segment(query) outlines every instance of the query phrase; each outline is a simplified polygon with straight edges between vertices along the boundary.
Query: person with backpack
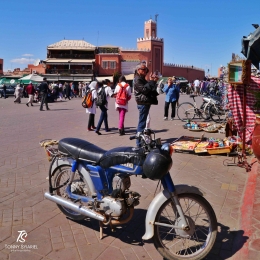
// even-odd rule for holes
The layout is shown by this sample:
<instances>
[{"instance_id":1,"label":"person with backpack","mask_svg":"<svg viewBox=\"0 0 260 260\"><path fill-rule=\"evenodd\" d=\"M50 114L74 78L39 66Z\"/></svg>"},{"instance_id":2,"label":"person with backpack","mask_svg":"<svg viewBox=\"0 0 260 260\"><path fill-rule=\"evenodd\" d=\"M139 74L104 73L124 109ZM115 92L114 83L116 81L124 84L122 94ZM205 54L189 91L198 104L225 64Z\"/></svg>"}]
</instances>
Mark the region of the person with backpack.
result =
<instances>
[{"instance_id":1,"label":"person with backpack","mask_svg":"<svg viewBox=\"0 0 260 260\"><path fill-rule=\"evenodd\" d=\"M124 125L125 113L128 112L128 102L131 98L131 87L126 83L126 79L123 75L119 78L119 82L116 87L114 92L114 96L116 97L115 103L115 107L116 109L119 113L119 125L118 127L120 136L125 135Z\"/></svg>"},{"instance_id":2,"label":"person with backpack","mask_svg":"<svg viewBox=\"0 0 260 260\"><path fill-rule=\"evenodd\" d=\"M104 121L105 127L105 131L107 132L111 131L110 130L108 126L108 118L107 109L108 111L107 105L110 98L111 97L113 96L113 92L110 86L110 80L107 79L103 81L98 83L97 98L95 102L98 107L100 108L101 112L99 121L95 132L99 135L101 135L100 130L102 124Z\"/></svg>"},{"instance_id":3,"label":"person with backpack","mask_svg":"<svg viewBox=\"0 0 260 260\"><path fill-rule=\"evenodd\" d=\"M89 91L91 94L91 96L92 104L88 105L88 107L86 109L86 113L90 114L89 115L88 126L88 131L92 131L97 128L95 126L95 121L96 107L95 100L97 97L97 81L92 81L89 86ZM88 95L87 92L86 95Z\"/></svg>"}]
</instances>

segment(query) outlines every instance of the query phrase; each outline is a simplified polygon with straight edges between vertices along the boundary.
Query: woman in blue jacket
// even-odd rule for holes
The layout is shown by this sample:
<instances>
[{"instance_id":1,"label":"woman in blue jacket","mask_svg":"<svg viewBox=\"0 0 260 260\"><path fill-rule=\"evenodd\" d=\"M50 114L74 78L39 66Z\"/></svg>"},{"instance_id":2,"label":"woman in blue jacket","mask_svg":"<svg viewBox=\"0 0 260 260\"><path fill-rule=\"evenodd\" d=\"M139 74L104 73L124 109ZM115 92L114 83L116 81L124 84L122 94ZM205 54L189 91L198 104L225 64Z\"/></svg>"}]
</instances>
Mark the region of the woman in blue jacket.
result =
<instances>
[{"instance_id":1,"label":"woman in blue jacket","mask_svg":"<svg viewBox=\"0 0 260 260\"><path fill-rule=\"evenodd\" d=\"M175 116L175 109L177 104L178 106L179 94L179 88L176 84L175 79L170 77L169 76L167 85L164 86L163 91L166 95L165 99L164 116L164 120L168 120L168 112L170 104L171 104L172 109L171 116L171 120L173 120Z\"/></svg>"}]
</instances>

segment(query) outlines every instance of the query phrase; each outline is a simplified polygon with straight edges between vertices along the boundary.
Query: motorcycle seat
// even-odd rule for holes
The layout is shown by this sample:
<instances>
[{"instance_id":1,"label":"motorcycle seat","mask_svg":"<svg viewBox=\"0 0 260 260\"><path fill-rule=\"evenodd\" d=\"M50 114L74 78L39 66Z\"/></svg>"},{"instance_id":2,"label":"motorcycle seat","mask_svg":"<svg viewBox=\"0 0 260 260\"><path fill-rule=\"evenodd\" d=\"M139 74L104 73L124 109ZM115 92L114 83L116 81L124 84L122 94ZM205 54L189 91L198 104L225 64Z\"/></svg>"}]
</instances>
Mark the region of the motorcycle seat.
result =
<instances>
[{"instance_id":1,"label":"motorcycle seat","mask_svg":"<svg viewBox=\"0 0 260 260\"><path fill-rule=\"evenodd\" d=\"M93 163L97 163L100 159L107 151L91 143L81 139L75 138L64 138L59 141L58 148L60 152L67 155L72 157L73 159L77 159L86 160Z\"/></svg>"},{"instance_id":2,"label":"motorcycle seat","mask_svg":"<svg viewBox=\"0 0 260 260\"><path fill-rule=\"evenodd\" d=\"M123 164L131 163L135 165L142 166L146 156L145 155L142 149L135 150L133 147L118 147L110 150L103 154L104 155L100 158L99 165L104 168L108 168L112 166Z\"/></svg>"}]
</instances>

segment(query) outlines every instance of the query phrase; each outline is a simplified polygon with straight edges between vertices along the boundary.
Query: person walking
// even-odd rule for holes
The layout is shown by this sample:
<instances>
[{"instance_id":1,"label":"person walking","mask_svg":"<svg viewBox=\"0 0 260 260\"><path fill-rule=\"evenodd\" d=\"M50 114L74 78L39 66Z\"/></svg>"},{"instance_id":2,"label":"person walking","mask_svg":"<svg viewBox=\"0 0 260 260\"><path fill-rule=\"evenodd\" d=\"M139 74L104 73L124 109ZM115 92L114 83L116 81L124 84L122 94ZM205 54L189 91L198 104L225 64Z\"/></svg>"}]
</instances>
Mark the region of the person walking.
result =
<instances>
[{"instance_id":1,"label":"person walking","mask_svg":"<svg viewBox=\"0 0 260 260\"><path fill-rule=\"evenodd\" d=\"M97 96L101 95L102 97L102 93L100 92L104 91L104 104L100 105L99 107L101 111L100 118L95 131L98 135L101 135L100 130L102 123L104 122L106 132L109 132L110 130L108 126L108 117L107 110L108 110L107 106L110 99L113 95L113 92L110 86L111 83L110 80L106 79L104 81L100 82L98 82L98 87L99 87L97 91Z\"/></svg>"},{"instance_id":2,"label":"person walking","mask_svg":"<svg viewBox=\"0 0 260 260\"><path fill-rule=\"evenodd\" d=\"M76 97L76 92L75 83L73 82L72 81L70 85L71 89L71 93L69 94L71 94L71 98L75 97L76 99L77 95Z\"/></svg>"},{"instance_id":3,"label":"person walking","mask_svg":"<svg viewBox=\"0 0 260 260\"><path fill-rule=\"evenodd\" d=\"M83 84L80 82L79 81L78 88L78 96L81 97L82 97L82 92Z\"/></svg>"},{"instance_id":4,"label":"person walking","mask_svg":"<svg viewBox=\"0 0 260 260\"><path fill-rule=\"evenodd\" d=\"M198 78L194 81L194 94L196 95L200 95L200 82Z\"/></svg>"},{"instance_id":5,"label":"person walking","mask_svg":"<svg viewBox=\"0 0 260 260\"><path fill-rule=\"evenodd\" d=\"M70 94L71 96L71 90L70 86L66 81L65 83L65 101L68 97L69 101L71 99Z\"/></svg>"},{"instance_id":6,"label":"person walking","mask_svg":"<svg viewBox=\"0 0 260 260\"><path fill-rule=\"evenodd\" d=\"M19 86L23 89L22 93L21 98L23 97L27 98L25 97L28 97L26 90L26 85L23 84L23 83Z\"/></svg>"},{"instance_id":7,"label":"person walking","mask_svg":"<svg viewBox=\"0 0 260 260\"><path fill-rule=\"evenodd\" d=\"M166 95L165 97L164 116L164 120L168 120L168 114L170 103L171 105L172 110L171 113L171 120L174 120L176 108L176 105L178 105L179 96L179 92L180 92L179 88L176 84L175 79L174 79L170 77L169 76L167 85L164 86L163 91Z\"/></svg>"},{"instance_id":8,"label":"person walking","mask_svg":"<svg viewBox=\"0 0 260 260\"><path fill-rule=\"evenodd\" d=\"M150 81L148 82L145 78L149 70L146 66L145 64L140 64L136 66L137 74L135 78L134 89L135 98L137 105L138 110L139 112L139 116L137 128L137 135L138 135L145 129L147 117L148 116L151 105L152 104L158 104L157 97L158 94L156 90L157 86L157 82L159 78L159 76L155 74L150 75ZM136 144L139 148L140 146L140 140L136 139Z\"/></svg>"},{"instance_id":9,"label":"person walking","mask_svg":"<svg viewBox=\"0 0 260 260\"><path fill-rule=\"evenodd\" d=\"M3 91L4 99L6 99L6 85L4 83L3 87Z\"/></svg>"},{"instance_id":10,"label":"person walking","mask_svg":"<svg viewBox=\"0 0 260 260\"><path fill-rule=\"evenodd\" d=\"M123 75L119 78L119 82L116 87L114 93L114 97L116 97L115 107L116 109L119 113L119 126L118 124L119 134L120 136L125 135L124 123L125 117L126 112L128 112L128 102L131 98L131 87L126 83L126 79Z\"/></svg>"},{"instance_id":11,"label":"person walking","mask_svg":"<svg viewBox=\"0 0 260 260\"><path fill-rule=\"evenodd\" d=\"M92 94L92 103L93 101L92 107L88 108L86 108L86 113L90 114L89 115L88 126L88 131L92 131L97 128L95 126L95 121L96 107L95 100L97 97L97 82L93 80L89 86L90 90Z\"/></svg>"},{"instance_id":12,"label":"person walking","mask_svg":"<svg viewBox=\"0 0 260 260\"><path fill-rule=\"evenodd\" d=\"M21 103L21 97L23 92L23 88L19 85L21 84L17 84L16 88L15 89L15 98L14 103Z\"/></svg>"},{"instance_id":13,"label":"person walking","mask_svg":"<svg viewBox=\"0 0 260 260\"><path fill-rule=\"evenodd\" d=\"M30 80L29 84L26 89L27 93L29 96L28 102L26 103L27 107L29 107L29 103L30 103L32 107L33 105L33 100L35 91L34 86L33 86L31 81Z\"/></svg>"},{"instance_id":14,"label":"person walking","mask_svg":"<svg viewBox=\"0 0 260 260\"><path fill-rule=\"evenodd\" d=\"M61 82L59 82L58 89L59 94L58 94L61 102L62 100L63 102L63 86Z\"/></svg>"},{"instance_id":15,"label":"person walking","mask_svg":"<svg viewBox=\"0 0 260 260\"><path fill-rule=\"evenodd\" d=\"M40 111L44 111L43 108L44 103L45 105L47 110L50 110L48 106L48 102L47 97L48 99L48 93L49 95L50 91L47 81L46 77L44 77L43 80L44 81L40 84L39 89L41 96L41 100Z\"/></svg>"}]
</instances>

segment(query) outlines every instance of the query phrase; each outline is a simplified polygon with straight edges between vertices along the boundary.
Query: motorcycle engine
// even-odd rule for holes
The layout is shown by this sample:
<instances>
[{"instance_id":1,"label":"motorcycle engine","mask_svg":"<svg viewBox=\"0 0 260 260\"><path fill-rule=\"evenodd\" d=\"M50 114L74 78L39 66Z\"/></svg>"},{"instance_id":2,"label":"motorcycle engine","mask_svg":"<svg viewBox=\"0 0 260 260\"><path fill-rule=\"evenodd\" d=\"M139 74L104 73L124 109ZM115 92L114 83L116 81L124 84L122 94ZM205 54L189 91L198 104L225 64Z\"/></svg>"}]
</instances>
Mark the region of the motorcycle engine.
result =
<instances>
[{"instance_id":1,"label":"motorcycle engine","mask_svg":"<svg viewBox=\"0 0 260 260\"><path fill-rule=\"evenodd\" d=\"M88 195L88 189L85 183L79 180L76 180L72 182L71 187L71 192L78 195L82 195L84 196Z\"/></svg>"},{"instance_id":2,"label":"motorcycle engine","mask_svg":"<svg viewBox=\"0 0 260 260\"><path fill-rule=\"evenodd\" d=\"M131 181L129 176L124 176L116 175L113 179L112 185L113 187L113 191L117 191L121 193L122 193L126 190L130 188L131 184Z\"/></svg>"},{"instance_id":3,"label":"motorcycle engine","mask_svg":"<svg viewBox=\"0 0 260 260\"><path fill-rule=\"evenodd\" d=\"M121 175L116 175L113 179L112 183L113 189L113 191L110 196L105 197L102 199L102 203L100 203L99 208L100 210L104 211L105 214L110 215L113 217L119 217L126 213L126 209L131 206L135 206L139 204L139 199L140 195L138 193L127 190L130 188L131 184L130 178L129 176Z\"/></svg>"}]
</instances>

